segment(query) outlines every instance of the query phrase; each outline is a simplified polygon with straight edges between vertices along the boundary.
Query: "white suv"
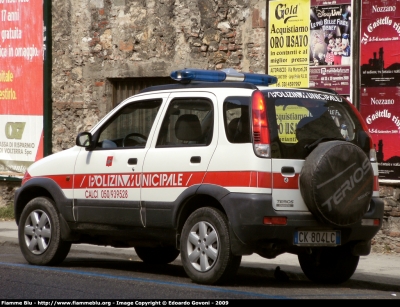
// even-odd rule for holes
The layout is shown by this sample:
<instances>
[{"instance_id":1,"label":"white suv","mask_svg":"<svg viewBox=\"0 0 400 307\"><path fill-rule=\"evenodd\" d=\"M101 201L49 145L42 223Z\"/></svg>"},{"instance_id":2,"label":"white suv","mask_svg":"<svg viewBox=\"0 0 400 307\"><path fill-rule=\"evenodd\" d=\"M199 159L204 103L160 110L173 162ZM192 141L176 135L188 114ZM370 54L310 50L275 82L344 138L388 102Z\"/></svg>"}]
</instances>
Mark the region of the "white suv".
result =
<instances>
[{"instance_id":1,"label":"white suv","mask_svg":"<svg viewBox=\"0 0 400 307\"><path fill-rule=\"evenodd\" d=\"M236 273L243 255L255 253L270 259L287 252L297 254L302 271L312 281L324 283L340 283L349 279L356 269L360 255L369 255L371 240L381 227L383 214L383 202L379 199L377 166L374 147L365 123L353 105L330 90L276 88L267 86L276 82L276 78L266 75L240 74L231 70L215 71L186 69L172 72L171 76L182 83L151 87L119 104L89 132L82 132L77 137L75 147L47 157L33 164L28 170L15 196L15 217L18 225L21 251L30 264L55 265L65 259L72 243L87 243L120 247L135 247L137 254L145 263L170 264L180 253L183 266L189 277L197 283L212 284L224 282Z\"/></svg>"}]
</instances>

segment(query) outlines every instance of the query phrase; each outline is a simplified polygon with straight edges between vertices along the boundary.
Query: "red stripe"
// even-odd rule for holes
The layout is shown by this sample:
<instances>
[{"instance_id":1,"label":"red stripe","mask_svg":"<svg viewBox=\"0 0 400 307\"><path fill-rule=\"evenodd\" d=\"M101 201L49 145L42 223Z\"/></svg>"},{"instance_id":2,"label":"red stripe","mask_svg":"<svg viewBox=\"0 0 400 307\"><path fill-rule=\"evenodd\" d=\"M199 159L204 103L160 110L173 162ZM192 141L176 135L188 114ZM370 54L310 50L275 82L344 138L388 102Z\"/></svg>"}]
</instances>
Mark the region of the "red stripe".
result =
<instances>
[{"instance_id":1,"label":"red stripe","mask_svg":"<svg viewBox=\"0 0 400 307\"><path fill-rule=\"evenodd\" d=\"M258 172L258 187L263 188L272 188L272 174L268 172Z\"/></svg>"},{"instance_id":2,"label":"red stripe","mask_svg":"<svg viewBox=\"0 0 400 307\"><path fill-rule=\"evenodd\" d=\"M217 172L207 172L203 184L214 184L222 186L237 187L271 188L271 173L264 172L246 171L234 171L230 172L228 171L224 172L221 171Z\"/></svg>"},{"instance_id":3,"label":"red stripe","mask_svg":"<svg viewBox=\"0 0 400 307\"><path fill-rule=\"evenodd\" d=\"M188 187L197 184L213 184L221 186L237 187L272 188L272 178L271 173L266 172L246 171L216 171L214 172L192 172L146 173L143 175L142 184L142 188L155 188ZM42 176L53 180L63 189L72 189L72 178L74 178L76 189L99 188L138 188L140 183L139 174L127 173L118 174L114 173L112 174L76 174L75 176L66 174L60 175L54 175Z\"/></svg>"},{"instance_id":4,"label":"red stripe","mask_svg":"<svg viewBox=\"0 0 400 307\"><path fill-rule=\"evenodd\" d=\"M47 178L52 180L56 182L58 186L59 186L63 189L72 189L73 187L72 182L73 184L73 175L48 175L50 176L46 176L32 177L33 178Z\"/></svg>"},{"instance_id":5,"label":"red stripe","mask_svg":"<svg viewBox=\"0 0 400 307\"><path fill-rule=\"evenodd\" d=\"M215 184L215 185L236 187L241 186L246 187L250 187L252 182L251 179L252 178L251 173L253 172L245 171L234 171L230 172L207 172L203 182L205 184ZM256 183L254 181L254 186Z\"/></svg>"}]
</instances>

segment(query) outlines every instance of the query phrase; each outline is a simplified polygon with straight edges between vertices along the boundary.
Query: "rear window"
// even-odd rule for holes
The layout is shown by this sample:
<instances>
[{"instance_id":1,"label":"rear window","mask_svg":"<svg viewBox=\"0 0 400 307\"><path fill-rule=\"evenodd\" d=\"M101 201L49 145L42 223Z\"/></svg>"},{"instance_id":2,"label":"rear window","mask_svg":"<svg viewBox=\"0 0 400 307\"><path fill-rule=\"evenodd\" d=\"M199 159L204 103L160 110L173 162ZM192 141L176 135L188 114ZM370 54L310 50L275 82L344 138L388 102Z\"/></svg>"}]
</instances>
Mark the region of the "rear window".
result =
<instances>
[{"instance_id":1,"label":"rear window","mask_svg":"<svg viewBox=\"0 0 400 307\"><path fill-rule=\"evenodd\" d=\"M268 106L268 111L271 133L271 140L272 156L276 158L304 159L308 154L307 146L324 139L336 139L354 142L356 130L359 126L356 118L347 104L340 96L328 93L320 93L309 91L287 90L277 90L275 91L264 91Z\"/></svg>"}]
</instances>

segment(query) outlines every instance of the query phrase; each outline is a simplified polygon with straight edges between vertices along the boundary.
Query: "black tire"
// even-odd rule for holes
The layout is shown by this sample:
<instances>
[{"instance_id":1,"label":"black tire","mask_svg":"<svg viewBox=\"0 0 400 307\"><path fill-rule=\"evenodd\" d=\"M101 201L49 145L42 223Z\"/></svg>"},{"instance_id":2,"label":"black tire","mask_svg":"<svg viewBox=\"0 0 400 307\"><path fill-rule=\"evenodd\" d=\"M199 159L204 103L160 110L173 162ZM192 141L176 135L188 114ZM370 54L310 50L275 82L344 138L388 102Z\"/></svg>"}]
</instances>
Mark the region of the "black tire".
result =
<instances>
[{"instance_id":1,"label":"black tire","mask_svg":"<svg viewBox=\"0 0 400 307\"><path fill-rule=\"evenodd\" d=\"M135 250L138 257L144 262L150 264L166 264L170 263L176 259L180 253L180 251L173 247L135 247Z\"/></svg>"},{"instance_id":2,"label":"black tire","mask_svg":"<svg viewBox=\"0 0 400 307\"><path fill-rule=\"evenodd\" d=\"M340 226L348 226L360 221L368 209L371 200L373 189L373 181L374 177L372 167L368 157L359 147L349 142L339 141L322 142L310 153L305 162L300 175L300 188L301 194L309 210L322 222Z\"/></svg>"},{"instance_id":3,"label":"black tire","mask_svg":"<svg viewBox=\"0 0 400 307\"><path fill-rule=\"evenodd\" d=\"M327 284L339 284L344 282L351 278L357 267L359 260L359 256L352 255L349 248L341 247L334 248L324 248L317 250L313 250L312 254L299 254L298 257L300 265L305 275L313 282Z\"/></svg>"},{"instance_id":4,"label":"black tire","mask_svg":"<svg viewBox=\"0 0 400 307\"><path fill-rule=\"evenodd\" d=\"M186 221L183 228L180 241L182 264L187 274L194 282L202 284L220 284L226 281L235 275L240 265L242 257L233 255L231 251L229 230L227 217L220 211L214 208L208 207L198 209L192 213Z\"/></svg>"},{"instance_id":5,"label":"black tire","mask_svg":"<svg viewBox=\"0 0 400 307\"><path fill-rule=\"evenodd\" d=\"M38 197L31 200L26 206L22 212L19 222L18 229L18 235L20 248L23 255L28 262L35 265L56 265L62 262L68 254L72 244L61 240L61 236L60 223L58 213L55 208L54 202L50 199L45 197Z\"/></svg>"}]
</instances>

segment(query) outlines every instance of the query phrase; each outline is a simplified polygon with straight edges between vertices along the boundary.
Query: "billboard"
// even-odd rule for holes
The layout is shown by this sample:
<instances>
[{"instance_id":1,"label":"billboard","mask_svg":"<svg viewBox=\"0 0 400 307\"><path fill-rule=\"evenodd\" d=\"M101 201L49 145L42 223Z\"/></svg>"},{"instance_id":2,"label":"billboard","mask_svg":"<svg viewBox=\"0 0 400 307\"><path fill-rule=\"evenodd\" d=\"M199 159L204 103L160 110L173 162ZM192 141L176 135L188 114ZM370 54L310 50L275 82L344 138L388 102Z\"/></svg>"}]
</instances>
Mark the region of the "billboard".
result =
<instances>
[{"instance_id":1,"label":"billboard","mask_svg":"<svg viewBox=\"0 0 400 307\"><path fill-rule=\"evenodd\" d=\"M43 54L44 50L43 21L43 1L18 0L0 0L0 137L0 176L22 176L28 166L37 160L43 157Z\"/></svg>"},{"instance_id":2,"label":"billboard","mask_svg":"<svg viewBox=\"0 0 400 307\"><path fill-rule=\"evenodd\" d=\"M366 121L376 149L379 168L379 180L400 181L400 151L399 147L400 141L400 0L362 0L362 6L360 52L360 72L361 76L360 111Z\"/></svg>"},{"instance_id":3,"label":"billboard","mask_svg":"<svg viewBox=\"0 0 400 307\"><path fill-rule=\"evenodd\" d=\"M274 86L283 87L308 87L308 82L309 34L309 10L310 4L309 0L301 0L294 2L290 0L282 1L269 1L269 36L267 45L269 62L268 69L268 74L275 75L278 79L278 83Z\"/></svg>"},{"instance_id":4,"label":"billboard","mask_svg":"<svg viewBox=\"0 0 400 307\"><path fill-rule=\"evenodd\" d=\"M269 22L267 47L268 51L268 73L278 77L278 82L276 86L289 87L304 87L329 88L334 90L340 94L350 98L351 88L351 74L352 64L351 39L353 34L351 28L352 12L351 1L347 0L326 1L322 0L303 0L295 3L289 0L269 1Z\"/></svg>"},{"instance_id":5,"label":"billboard","mask_svg":"<svg viewBox=\"0 0 400 307\"><path fill-rule=\"evenodd\" d=\"M309 60L310 66L310 87L320 87L333 89L340 94L349 97L350 95L352 55L351 48L351 36L352 38L351 24L352 12L351 5L348 0L326 1L312 0L310 11L310 56Z\"/></svg>"}]
</instances>

